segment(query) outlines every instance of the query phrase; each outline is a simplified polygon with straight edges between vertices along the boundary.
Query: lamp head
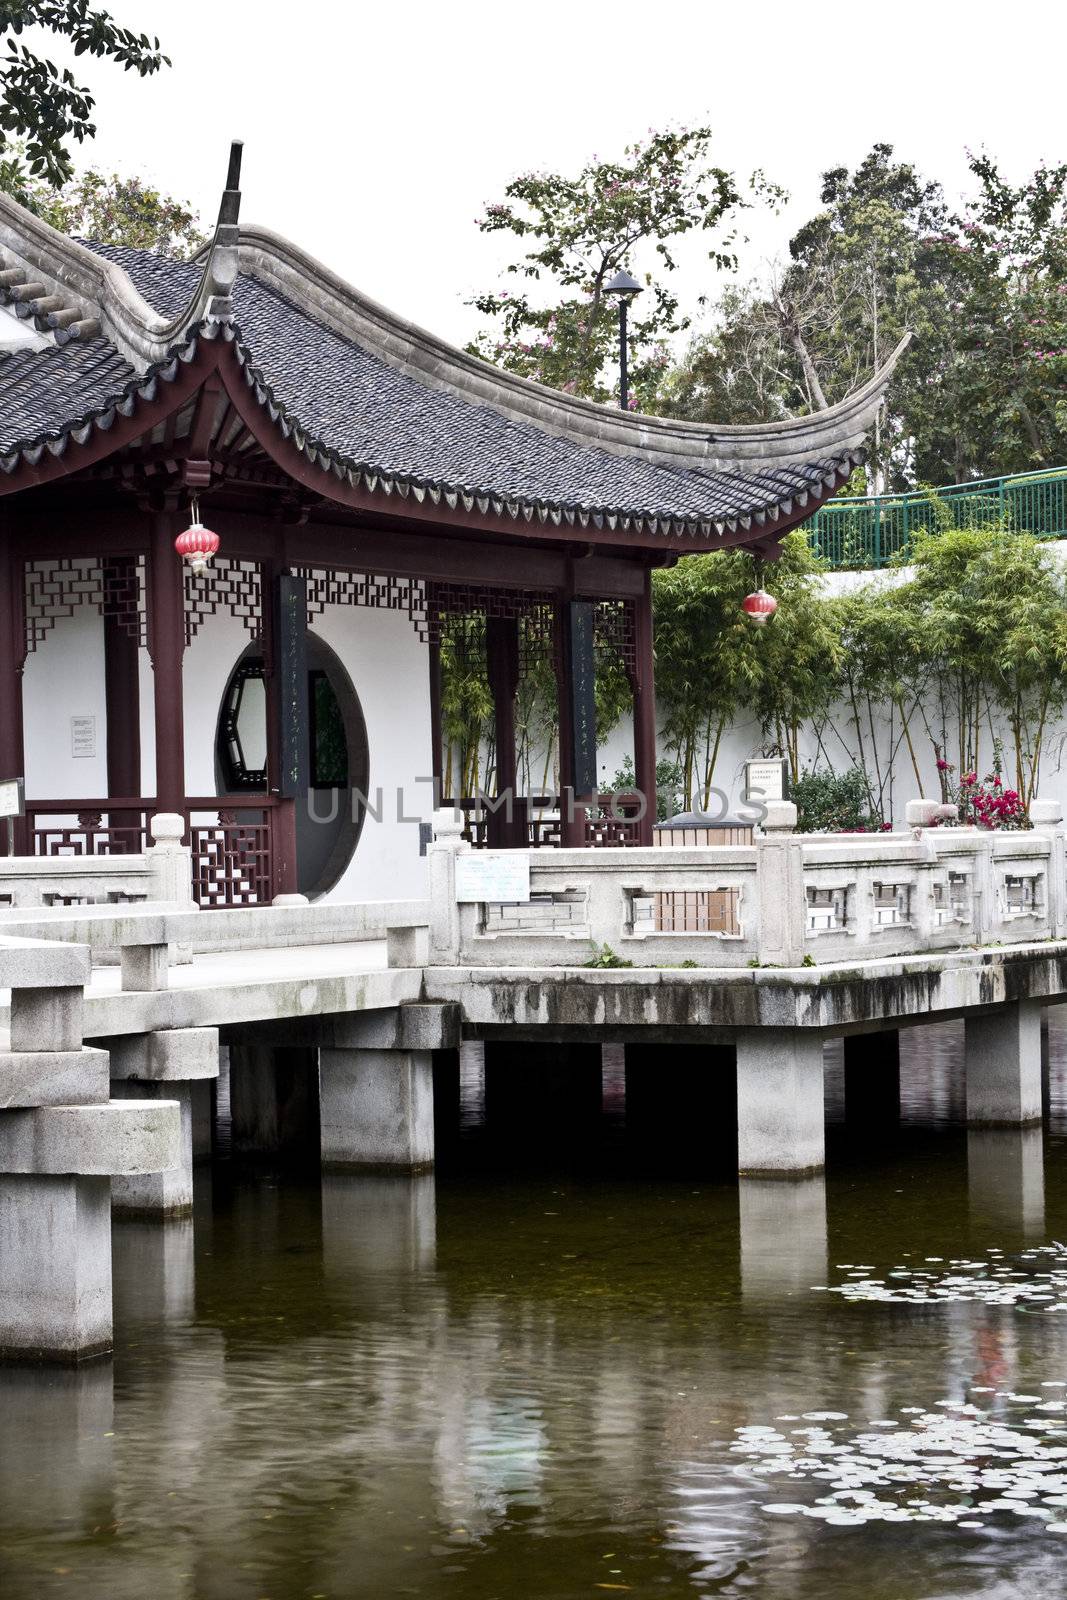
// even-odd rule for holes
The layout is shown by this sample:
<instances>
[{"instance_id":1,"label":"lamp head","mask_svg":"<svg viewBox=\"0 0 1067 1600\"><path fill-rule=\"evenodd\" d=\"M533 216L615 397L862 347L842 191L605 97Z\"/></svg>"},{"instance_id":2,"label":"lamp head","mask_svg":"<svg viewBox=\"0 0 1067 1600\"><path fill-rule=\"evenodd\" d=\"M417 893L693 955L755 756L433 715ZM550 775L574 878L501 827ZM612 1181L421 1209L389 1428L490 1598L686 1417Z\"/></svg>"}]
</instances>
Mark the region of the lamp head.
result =
<instances>
[{"instance_id":1,"label":"lamp head","mask_svg":"<svg viewBox=\"0 0 1067 1600\"><path fill-rule=\"evenodd\" d=\"M619 296L621 300L629 301L642 291L642 285L625 269L620 268L616 273L603 287L603 293Z\"/></svg>"}]
</instances>

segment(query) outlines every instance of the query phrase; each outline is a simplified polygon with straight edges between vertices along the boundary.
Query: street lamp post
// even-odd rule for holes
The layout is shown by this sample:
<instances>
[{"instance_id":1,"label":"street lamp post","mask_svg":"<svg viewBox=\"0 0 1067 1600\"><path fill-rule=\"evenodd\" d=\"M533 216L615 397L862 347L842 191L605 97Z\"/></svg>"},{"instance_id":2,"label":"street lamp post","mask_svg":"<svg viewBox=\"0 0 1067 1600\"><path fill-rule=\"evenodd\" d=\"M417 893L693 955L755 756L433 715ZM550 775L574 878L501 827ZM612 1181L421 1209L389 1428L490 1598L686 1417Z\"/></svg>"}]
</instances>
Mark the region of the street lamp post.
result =
<instances>
[{"instance_id":1,"label":"street lamp post","mask_svg":"<svg viewBox=\"0 0 1067 1600\"><path fill-rule=\"evenodd\" d=\"M603 288L603 294L617 295L619 307L620 408L627 412L629 408L627 355L628 335L627 323L629 302L643 289L640 284L626 269L620 269Z\"/></svg>"}]
</instances>

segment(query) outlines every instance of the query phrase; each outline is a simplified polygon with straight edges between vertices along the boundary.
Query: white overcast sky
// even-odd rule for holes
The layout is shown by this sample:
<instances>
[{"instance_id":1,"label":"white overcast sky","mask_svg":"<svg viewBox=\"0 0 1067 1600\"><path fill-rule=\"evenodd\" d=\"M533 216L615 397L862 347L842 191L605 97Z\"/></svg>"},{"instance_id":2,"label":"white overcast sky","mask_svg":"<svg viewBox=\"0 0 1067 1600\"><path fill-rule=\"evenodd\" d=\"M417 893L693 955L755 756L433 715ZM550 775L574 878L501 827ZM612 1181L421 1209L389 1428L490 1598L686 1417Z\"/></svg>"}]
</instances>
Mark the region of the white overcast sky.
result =
<instances>
[{"instance_id":1,"label":"white overcast sky","mask_svg":"<svg viewBox=\"0 0 1067 1600\"><path fill-rule=\"evenodd\" d=\"M287 234L370 295L445 337L462 343L476 324L463 299L496 281L501 245L476 230L475 220L517 172L536 167L576 171L591 154L611 155L652 127L708 121L715 130L714 160L741 175L760 167L792 193L782 215L748 218L747 268L783 251L790 232L817 205L819 173L827 166L858 163L874 141L887 141L958 195L966 181L964 147L988 146L1013 178L1067 155L1067 119L1059 90L1067 48L1065 1L883 0L883 4L768 0L609 0L596 6L561 0L343 3L329 0L105 0L119 22L158 35L174 66L145 81L111 67L79 61L76 71L96 88L98 136L78 159L142 174L214 217L231 137L245 139L243 218ZM715 276L689 253L677 283L686 302L717 288Z\"/></svg>"}]
</instances>

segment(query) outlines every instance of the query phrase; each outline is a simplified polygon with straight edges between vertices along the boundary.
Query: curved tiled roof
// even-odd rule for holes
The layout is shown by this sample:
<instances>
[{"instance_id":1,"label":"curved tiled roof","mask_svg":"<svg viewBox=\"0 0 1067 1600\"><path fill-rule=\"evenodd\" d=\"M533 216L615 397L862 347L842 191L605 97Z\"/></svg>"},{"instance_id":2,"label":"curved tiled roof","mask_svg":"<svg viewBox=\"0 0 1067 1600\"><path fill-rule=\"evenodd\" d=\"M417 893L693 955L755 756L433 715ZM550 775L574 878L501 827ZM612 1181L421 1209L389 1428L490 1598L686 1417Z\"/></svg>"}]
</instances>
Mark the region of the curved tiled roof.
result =
<instances>
[{"instance_id":1,"label":"curved tiled roof","mask_svg":"<svg viewBox=\"0 0 1067 1600\"><path fill-rule=\"evenodd\" d=\"M0 196L0 245L41 284L52 307L62 295L87 317L73 325L86 333L43 351L25 350L0 358L0 464L8 472L104 425L115 410L125 415L173 374L203 336L232 339L247 382L275 425L319 465L369 488L394 488L572 522L593 516L614 525L726 530L776 521L835 489L862 455L862 441L893 366L833 411L761 428L718 429L617 413L506 375L412 328L333 279L322 266L258 229L241 234L228 281L222 281L212 250L195 262L174 262L140 251L69 241L29 218L20 255L13 203Z\"/></svg>"}]
</instances>

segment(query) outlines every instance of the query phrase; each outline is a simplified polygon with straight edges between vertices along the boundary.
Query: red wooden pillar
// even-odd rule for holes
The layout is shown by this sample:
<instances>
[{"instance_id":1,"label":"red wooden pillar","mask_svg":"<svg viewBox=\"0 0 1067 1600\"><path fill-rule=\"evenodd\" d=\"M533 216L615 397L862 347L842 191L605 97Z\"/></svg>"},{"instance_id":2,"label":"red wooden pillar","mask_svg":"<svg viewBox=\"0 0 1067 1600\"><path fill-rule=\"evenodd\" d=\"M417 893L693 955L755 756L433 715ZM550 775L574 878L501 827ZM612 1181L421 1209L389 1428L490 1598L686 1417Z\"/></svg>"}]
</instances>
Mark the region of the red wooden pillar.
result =
<instances>
[{"instance_id":1,"label":"red wooden pillar","mask_svg":"<svg viewBox=\"0 0 1067 1600\"><path fill-rule=\"evenodd\" d=\"M182 521L174 512L161 512L154 516L149 571L149 597L148 638L153 671L155 735L156 810L185 814L185 772L183 682L182 667L185 645L184 584L183 564L173 546Z\"/></svg>"},{"instance_id":2,"label":"red wooden pillar","mask_svg":"<svg viewBox=\"0 0 1067 1600\"><path fill-rule=\"evenodd\" d=\"M496 796L504 803L488 816L487 835L490 846L498 848L517 848L526 846L525 808L518 804L515 723L515 701L519 679L518 619L514 618L486 617L486 634L488 675L493 698L496 760Z\"/></svg>"},{"instance_id":3,"label":"red wooden pillar","mask_svg":"<svg viewBox=\"0 0 1067 1600\"><path fill-rule=\"evenodd\" d=\"M639 826L638 837L641 845L652 845L657 808L656 787L656 704L655 700L651 571L645 571L643 593L635 602L635 667L633 681L634 762L636 786L645 799L645 810Z\"/></svg>"},{"instance_id":4,"label":"red wooden pillar","mask_svg":"<svg viewBox=\"0 0 1067 1600\"><path fill-rule=\"evenodd\" d=\"M25 659L24 576L23 560L12 549L11 536L8 532L0 546L0 779L7 780L25 776L23 728L22 676ZM25 819L17 818L13 827L16 853L26 853L29 848ZM6 850L6 828L0 836L0 849Z\"/></svg>"}]
</instances>

